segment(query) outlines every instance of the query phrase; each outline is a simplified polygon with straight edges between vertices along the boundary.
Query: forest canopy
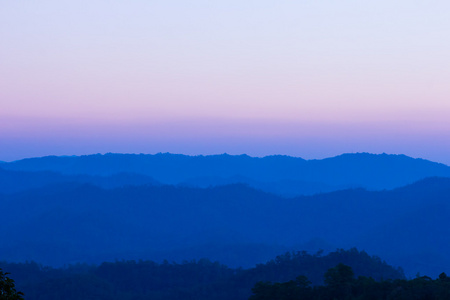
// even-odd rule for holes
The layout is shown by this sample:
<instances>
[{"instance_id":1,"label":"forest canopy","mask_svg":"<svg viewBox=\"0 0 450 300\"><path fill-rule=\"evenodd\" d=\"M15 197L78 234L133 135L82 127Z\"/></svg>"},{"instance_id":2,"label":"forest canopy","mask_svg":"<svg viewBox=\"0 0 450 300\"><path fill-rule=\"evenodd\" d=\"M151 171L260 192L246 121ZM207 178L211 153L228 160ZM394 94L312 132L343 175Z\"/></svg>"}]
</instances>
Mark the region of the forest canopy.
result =
<instances>
[{"instance_id":1,"label":"forest canopy","mask_svg":"<svg viewBox=\"0 0 450 300\"><path fill-rule=\"evenodd\" d=\"M47 300L60 299L74 300L87 299L123 300L132 299L159 299L170 300L183 299L208 300L212 299L223 300L235 299L240 300L247 300L251 295L251 291L257 282L289 282L301 276L310 280L312 286L322 285L327 270L341 263L351 266L357 276L367 276L378 280L382 278L395 280L405 278L401 269L393 268L376 256L369 256L366 252L355 249L348 250L338 250L325 255L320 252L312 254L302 251L285 253L267 262L248 269L231 268L219 263L205 259L186 261L182 263L126 260L111 262L105 262L99 265L76 264L61 268L46 267L33 262L23 263L0 263L1 267L12 274L19 290L23 291L27 300L34 300L43 299Z\"/></svg>"}]
</instances>

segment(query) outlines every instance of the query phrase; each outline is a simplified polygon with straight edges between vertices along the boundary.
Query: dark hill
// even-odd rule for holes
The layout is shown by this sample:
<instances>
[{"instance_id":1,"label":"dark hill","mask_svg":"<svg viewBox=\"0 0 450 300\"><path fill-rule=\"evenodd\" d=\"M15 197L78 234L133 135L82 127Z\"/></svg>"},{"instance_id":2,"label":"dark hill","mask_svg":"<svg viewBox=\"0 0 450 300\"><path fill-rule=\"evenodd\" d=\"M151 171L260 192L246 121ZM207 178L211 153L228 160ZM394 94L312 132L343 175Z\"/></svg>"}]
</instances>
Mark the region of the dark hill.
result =
<instances>
[{"instance_id":1,"label":"dark hill","mask_svg":"<svg viewBox=\"0 0 450 300\"><path fill-rule=\"evenodd\" d=\"M324 255L317 254L313 255L303 252L288 253L278 256L274 259L250 269L233 269L219 263L203 259L195 261L187 261L180 264L167 262L159 263L151 261L127 261L105 262L97 266L93 265L74 265L58 269L43 267L35 263L17 264L0 262L0 267L11 273L17 283L17 288L25 293L26 299L31 300L44 299L48 300L59 299L77 300L92 299L163 299L167 300L176 299L194 299L198 300L207 299L225 300L232 299L240 300L248 299L251 293L251 288L259 281L274 281L291 280L300 275L307 276L315 285L322 284L325 272L340 263L344 263L352 267L357 276L367 276L378 280L382 279L400 279L404 278L403 272L390 266L377 257L371 257L366 253L352 249L347 251L341 250Z\"/></svg>"}]
</instances>

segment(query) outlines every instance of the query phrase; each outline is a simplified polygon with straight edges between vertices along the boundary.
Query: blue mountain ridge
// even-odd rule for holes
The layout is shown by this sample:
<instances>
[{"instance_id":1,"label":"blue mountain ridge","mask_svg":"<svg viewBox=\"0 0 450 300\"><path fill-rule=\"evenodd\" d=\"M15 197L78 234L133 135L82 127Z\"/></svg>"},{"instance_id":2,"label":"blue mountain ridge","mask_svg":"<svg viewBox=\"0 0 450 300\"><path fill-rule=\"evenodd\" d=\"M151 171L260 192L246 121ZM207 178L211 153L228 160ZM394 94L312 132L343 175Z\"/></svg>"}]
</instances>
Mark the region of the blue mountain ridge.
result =
<instances>
[{"instance_id":1,"label":"blue mountain ridge","mask_svg":"<svg viewBox=\"0 0 450 300\"><path fill-rule=\"evenodd\" d=\"M224 182L229 183L246 183L257 188L267 186L268 182L272 186L267 190L282 195L292 196L302 194L310 194L354 187L361 187L373 190L390 189L412 183L421 179L434 176L445 177L450 177L450 167L445 165L421 159L415 159L404 155L374 154L365 153L345 154L330 158L318 160L306 160L301 158L277 155L259 158L245 155L228 155L190 156L178 154L162 153L153 155L147 154L110 154L62 157L50 156L38 158L33 158L2 164L2 169L21 171L51 171L69 175L109 176L119 173L133 173L148 176L161 183L205 187L205 182L212 186L220 185ZM302 185L308 186L311 190L298 188Z\"/></svg>"}]
</instances>

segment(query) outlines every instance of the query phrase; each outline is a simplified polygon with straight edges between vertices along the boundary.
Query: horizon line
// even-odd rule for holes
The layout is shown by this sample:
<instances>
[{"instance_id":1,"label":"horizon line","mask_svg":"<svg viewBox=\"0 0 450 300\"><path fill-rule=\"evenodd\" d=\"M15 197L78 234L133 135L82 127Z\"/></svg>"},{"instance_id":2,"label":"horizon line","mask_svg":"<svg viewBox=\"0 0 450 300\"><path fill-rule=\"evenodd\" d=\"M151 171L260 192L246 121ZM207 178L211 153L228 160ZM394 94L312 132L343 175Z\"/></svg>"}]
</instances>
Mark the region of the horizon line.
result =
<instances>
[{"instance_id":1,"label":"horizon line","mask_svg":"<svg viewBox=\"0 0 450 300\"><path fill-rule=\"evenodd\" d=\"M100 153L99 153L64 155L48 155L29 157L24 157L19 159L11 160L0 160L0 164L3 163L12 163L24 160L33 159L38 159L52 157L56 157L60 158L67 157L78 157L100 155L100 156L115 155L145 155L149 156L164 155L176 155L190 157L200 157L223 156L245 156L251 158L258 158L262 159L272 157L287 157L297 159L301 159L307 161L313 161L330 159L342 156L349 155L362 155L385 156L401 156L417 160L422 160L444 165L450 166L444 163L423 158L419 157L413 157L405 154L399 153L388 153L384 152L380 153L364 152L346 152L332 156L329 156L321 158L314 158L306 159L302 157L298 156L289 155L283 154L273 154L261 156L253 155L249 155L245 153L237 154L222 153L208 154L192 154L176 153L168 152L146 153L134 153L106 152Z\"/></svg>"}]
</instances>

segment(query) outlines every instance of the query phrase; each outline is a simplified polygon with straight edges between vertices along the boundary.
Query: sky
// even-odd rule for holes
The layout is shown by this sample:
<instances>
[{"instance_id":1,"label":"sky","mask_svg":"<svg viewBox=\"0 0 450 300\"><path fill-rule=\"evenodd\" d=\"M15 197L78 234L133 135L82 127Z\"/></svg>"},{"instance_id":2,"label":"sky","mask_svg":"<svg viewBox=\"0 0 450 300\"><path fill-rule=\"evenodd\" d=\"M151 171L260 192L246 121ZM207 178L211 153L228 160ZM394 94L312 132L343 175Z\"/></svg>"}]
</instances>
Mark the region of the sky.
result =
<instances>
[{"instance_id":1,"label":"sky","mask_svg":"<svg viewBox=\"0 0 450 300\"><path fill-rule=\"evenodd\" d=\"M0 160L8 161L29 157L49 155L74 155L111 152L144 153L173 152L193 155L225 153L258 156L277 154L298 156L309 159L327 157L351 152L392 153L424 158L450 165L450 25L450 1L381 1L315 1L221 0L214 1L140 0L123 1L107 0L43 0L37 1L1 0L0 7Z\"/></svg>"}]
</instances>

